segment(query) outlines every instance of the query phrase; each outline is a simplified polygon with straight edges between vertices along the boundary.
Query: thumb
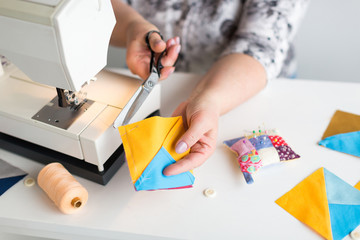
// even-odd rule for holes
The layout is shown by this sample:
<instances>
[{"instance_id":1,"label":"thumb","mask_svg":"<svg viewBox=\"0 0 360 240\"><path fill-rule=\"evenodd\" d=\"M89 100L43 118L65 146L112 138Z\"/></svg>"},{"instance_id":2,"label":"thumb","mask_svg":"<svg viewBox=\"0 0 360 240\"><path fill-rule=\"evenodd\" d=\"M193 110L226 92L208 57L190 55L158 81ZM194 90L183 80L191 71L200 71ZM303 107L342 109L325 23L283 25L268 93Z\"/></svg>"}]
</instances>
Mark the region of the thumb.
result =
<instances>
[{"instance_id":1,"label":"thumb","mask_svg":"<svg viewBox=\"0 0 360 240\"><path fill-rule=\"evenodd\" d=\"M179 140L176 145L175 150L178 154L184 153L186 151L190 148L197 142L199 141L199 140L209 129L206 119L203 119L204 117L200 115L191 118L188 129Z\"/></svg>"},{"instance_id":2,"label":"thumb","mask_svg":"<svg viewBox=\"0 0 360 240\"><path fill-rule=\"evenodd\" d=\"M166 49L166 45L165 41L163 41L162 37L156 32L152 32L149 37L149 43L151 48L154 52L159 53L165 50Z\"/></svg>"}]
</instances>

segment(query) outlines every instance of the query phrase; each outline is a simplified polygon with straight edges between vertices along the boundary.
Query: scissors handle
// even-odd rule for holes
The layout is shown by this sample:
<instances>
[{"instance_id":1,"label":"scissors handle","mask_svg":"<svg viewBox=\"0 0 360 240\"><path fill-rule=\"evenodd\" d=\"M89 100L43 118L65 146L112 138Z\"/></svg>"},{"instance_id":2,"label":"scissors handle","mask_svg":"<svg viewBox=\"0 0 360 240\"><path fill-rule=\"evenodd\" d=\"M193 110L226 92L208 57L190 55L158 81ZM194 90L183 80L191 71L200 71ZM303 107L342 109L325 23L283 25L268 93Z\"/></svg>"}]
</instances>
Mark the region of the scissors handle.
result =
<instances>
[{"instance_id":1,"label":"scissors handle","mask_svg":"<svg viewBox=\"0 0 360 240\"><path fill-rule=\"evenodd\" d=\"M167 51L165 50L159 54L161 55L158 56L157 63L155 61L155 53L152 49L150 45L150 38L151 34L156 33L160 36L163 41L163 37L159 31L153 30L151 31L149 31L146 35L145 40L148 47L151 52L150 67L149 71L150 73L153 72L157 73L160 79L160 72L163 67L164 69L164 67L161 63L161 59L165 53Z\"/></svg>"}]
</instances>

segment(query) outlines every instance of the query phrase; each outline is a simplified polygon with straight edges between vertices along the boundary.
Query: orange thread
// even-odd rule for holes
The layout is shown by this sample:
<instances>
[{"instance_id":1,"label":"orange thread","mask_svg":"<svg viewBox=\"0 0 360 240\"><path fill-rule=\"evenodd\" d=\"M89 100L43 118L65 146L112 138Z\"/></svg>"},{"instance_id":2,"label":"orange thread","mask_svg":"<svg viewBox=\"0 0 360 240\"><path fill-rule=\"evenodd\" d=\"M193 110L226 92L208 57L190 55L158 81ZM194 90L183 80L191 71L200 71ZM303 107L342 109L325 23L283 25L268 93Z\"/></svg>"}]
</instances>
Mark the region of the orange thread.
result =
<instances>
[{"instance_id":1,"label":"orange thread","mask_svg":"<svg viewBox=\"0 0 360 240\"><path fill-rule=\"evenodd\" d=\"M37 181L39 185L49 197L63 213L68 214L74 213L80 209L86 204L88 197L88 193L86 189L64 168L62 164L58 163L52 163L45 166L39 173Z\"/></svg>"}]
</instances>

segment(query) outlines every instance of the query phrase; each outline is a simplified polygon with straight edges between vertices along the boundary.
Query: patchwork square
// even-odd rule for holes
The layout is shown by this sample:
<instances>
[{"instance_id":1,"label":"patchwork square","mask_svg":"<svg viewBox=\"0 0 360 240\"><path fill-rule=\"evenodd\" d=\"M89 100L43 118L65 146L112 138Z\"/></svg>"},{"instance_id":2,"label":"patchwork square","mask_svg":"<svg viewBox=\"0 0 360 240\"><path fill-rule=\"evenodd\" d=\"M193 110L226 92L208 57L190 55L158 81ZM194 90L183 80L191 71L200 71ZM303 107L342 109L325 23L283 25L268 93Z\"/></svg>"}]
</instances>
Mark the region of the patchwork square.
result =
<instances>
[{"instance_id":1,"label":"patchwork square","mask_svg":"<svg viewBox=\"0 0 360 240\"><path fill-rule=\"evenodd\" d=\"M269 147L267 148L263 148L259 150L258 151L259 155L263 162L264 167L265 166L280 162L280 159L277 150L273 147Z\"/></svg>"},{"instance_id":2,"label":"patchwork square","mask_svg":"<svg viewBox=\"0 0 360 240\"><path fill-rule=\"evenodd\" d=\"M189 150L181 154L176 153L175 148L176 143L185 132L183 125L182 117L174 117L170 118L158 117L152 117L141 121L120 127L119 128L120 135L122 139L131 178L135 188L137 191L144 190L149 190L170 189L191 187L195 179L191 171L172 176L165 176L162 171L171 164L181 159L189 153Z\"/></svg>"},{"instance_id":3,"label":"patchwork square","mask_svg":"<svg viewBox=\"0 0 360 240\"><path fill-rule=\"evenodd\" d=\"M269 138L271 141L273 145L273 146L278 147L284 145L288 145L282 137L277 135L271 135L273 136L269 136Z\"/></svg>"},{"instance_id":4,"label":"patchwork square","mask_svg":"<svg viewBox=\"0 0 360 240\"><path fill-rule=\"evenodd\" d=\"M244 154L239 158L238 159L241 169L244 172L253 173L262 166L261 158L260 157L256 151L257 150L252 150L251 152Z\"/></svg>"},{"instance_id":5,"label":"patchwork square","mask_svg":"<svg viewBox=\"0 0 360 240\"><path fill-rule=\"evenodd\" d=\"M320 168L314 172L278 199L275 202L295 218L307 225L313 229L326 239L341 240L358 226L360 225L360 191L350 185L331 172L324 168Z\"/></svg>"},{"instance_id":6,"label":"patchwork square","mask_svg":"<svg viewBox=\"0 0 360 240\"><path fill-rule=\"evenodd\" d=\"M360 115L350 113L337 110L334 114L326 130L323 135L321 140L318 144L327 148L340 152L350 154L355 156L360 157Z\"/></svg>"},{"instance_id":7,"label":"patchwork square","mask_svg":"<svg viewBox=\"0 0 360 240\"><path fill-rule=\"evenodd\" d=\"M293 151L290 146L286 145L281 145L283 146L275 146L276 151L277 151L280 158L280 161L284 161L296 159L300 157L300 156Z\"/></svg>"},{"instance_id":8,"label":"patchwork square","mask_svg":"<svg viewBox=\"0 0 360 240\"><path fill-rule=\"evenodd\" d=\"M235 142L231 147L231 149L235 152L240 156L241 156L254 150L255 150L255 148L250 141L246 138L241 138L240 141Z\"/></svg>"},{"instance_id":9,"label":"patchwork square","mask_svg":"<svg viewBox=\"0 0 360 240\"><path fill-rule=\"evenodd\" d=\"M249 140L251 143L255 148L255 149L260 150L258 149L273 147L273 145L268 135L261 135L261 136L250 138Z\"/></svg>"},{"instance_id":10,"label":"patchwork square","mask_svg":"<svg viewBox=\"0 0 360 240\"><path fill-rule=\"evenodd\" d=\"M279 135L277 130L271 130L257 133L253 132L254 134L247 136L240 137L224 141L224 143L230 150L236 154L240 168L244 175L244 178L248 184L254 183L253 176L260 168L264 166L297 159L301 157L286 143L286 141Z\"/></svg>"}]
</instances>

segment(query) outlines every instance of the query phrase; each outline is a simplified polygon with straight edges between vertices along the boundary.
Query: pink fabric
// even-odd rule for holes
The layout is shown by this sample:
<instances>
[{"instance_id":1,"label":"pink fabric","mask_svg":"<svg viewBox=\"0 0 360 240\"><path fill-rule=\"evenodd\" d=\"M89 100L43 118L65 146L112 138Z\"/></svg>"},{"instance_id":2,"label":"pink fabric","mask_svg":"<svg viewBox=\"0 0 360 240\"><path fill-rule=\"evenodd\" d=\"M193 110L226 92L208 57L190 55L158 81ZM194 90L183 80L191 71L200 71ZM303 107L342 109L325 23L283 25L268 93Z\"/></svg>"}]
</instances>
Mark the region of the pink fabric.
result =
<instances>
[{"instance_id":1,"label":"pink fabric","mask_svg":"<svg viewBox=\"0 0 360 240\"><path fill-rule=\"evenodd\" d=\"M262 167L262 162L260 156L259 156L257 151L254 149L252 151L240 156L238 159L242 172L246 172L251 174L255 172L261 167Z\"/></svg>"},{"instance_id":2,"label":"pink fabric","mask_svg":"<svg viewBox=\"0 0 360 240\"><path fill-rule=\"evenodd\" d=\"M237 153L239 157L240 156L241 156L252 151L253 150L255 150L255 148L247 138L245 138L238 141L231 146L231 149Z\"/></svg>"}]
</instances>

